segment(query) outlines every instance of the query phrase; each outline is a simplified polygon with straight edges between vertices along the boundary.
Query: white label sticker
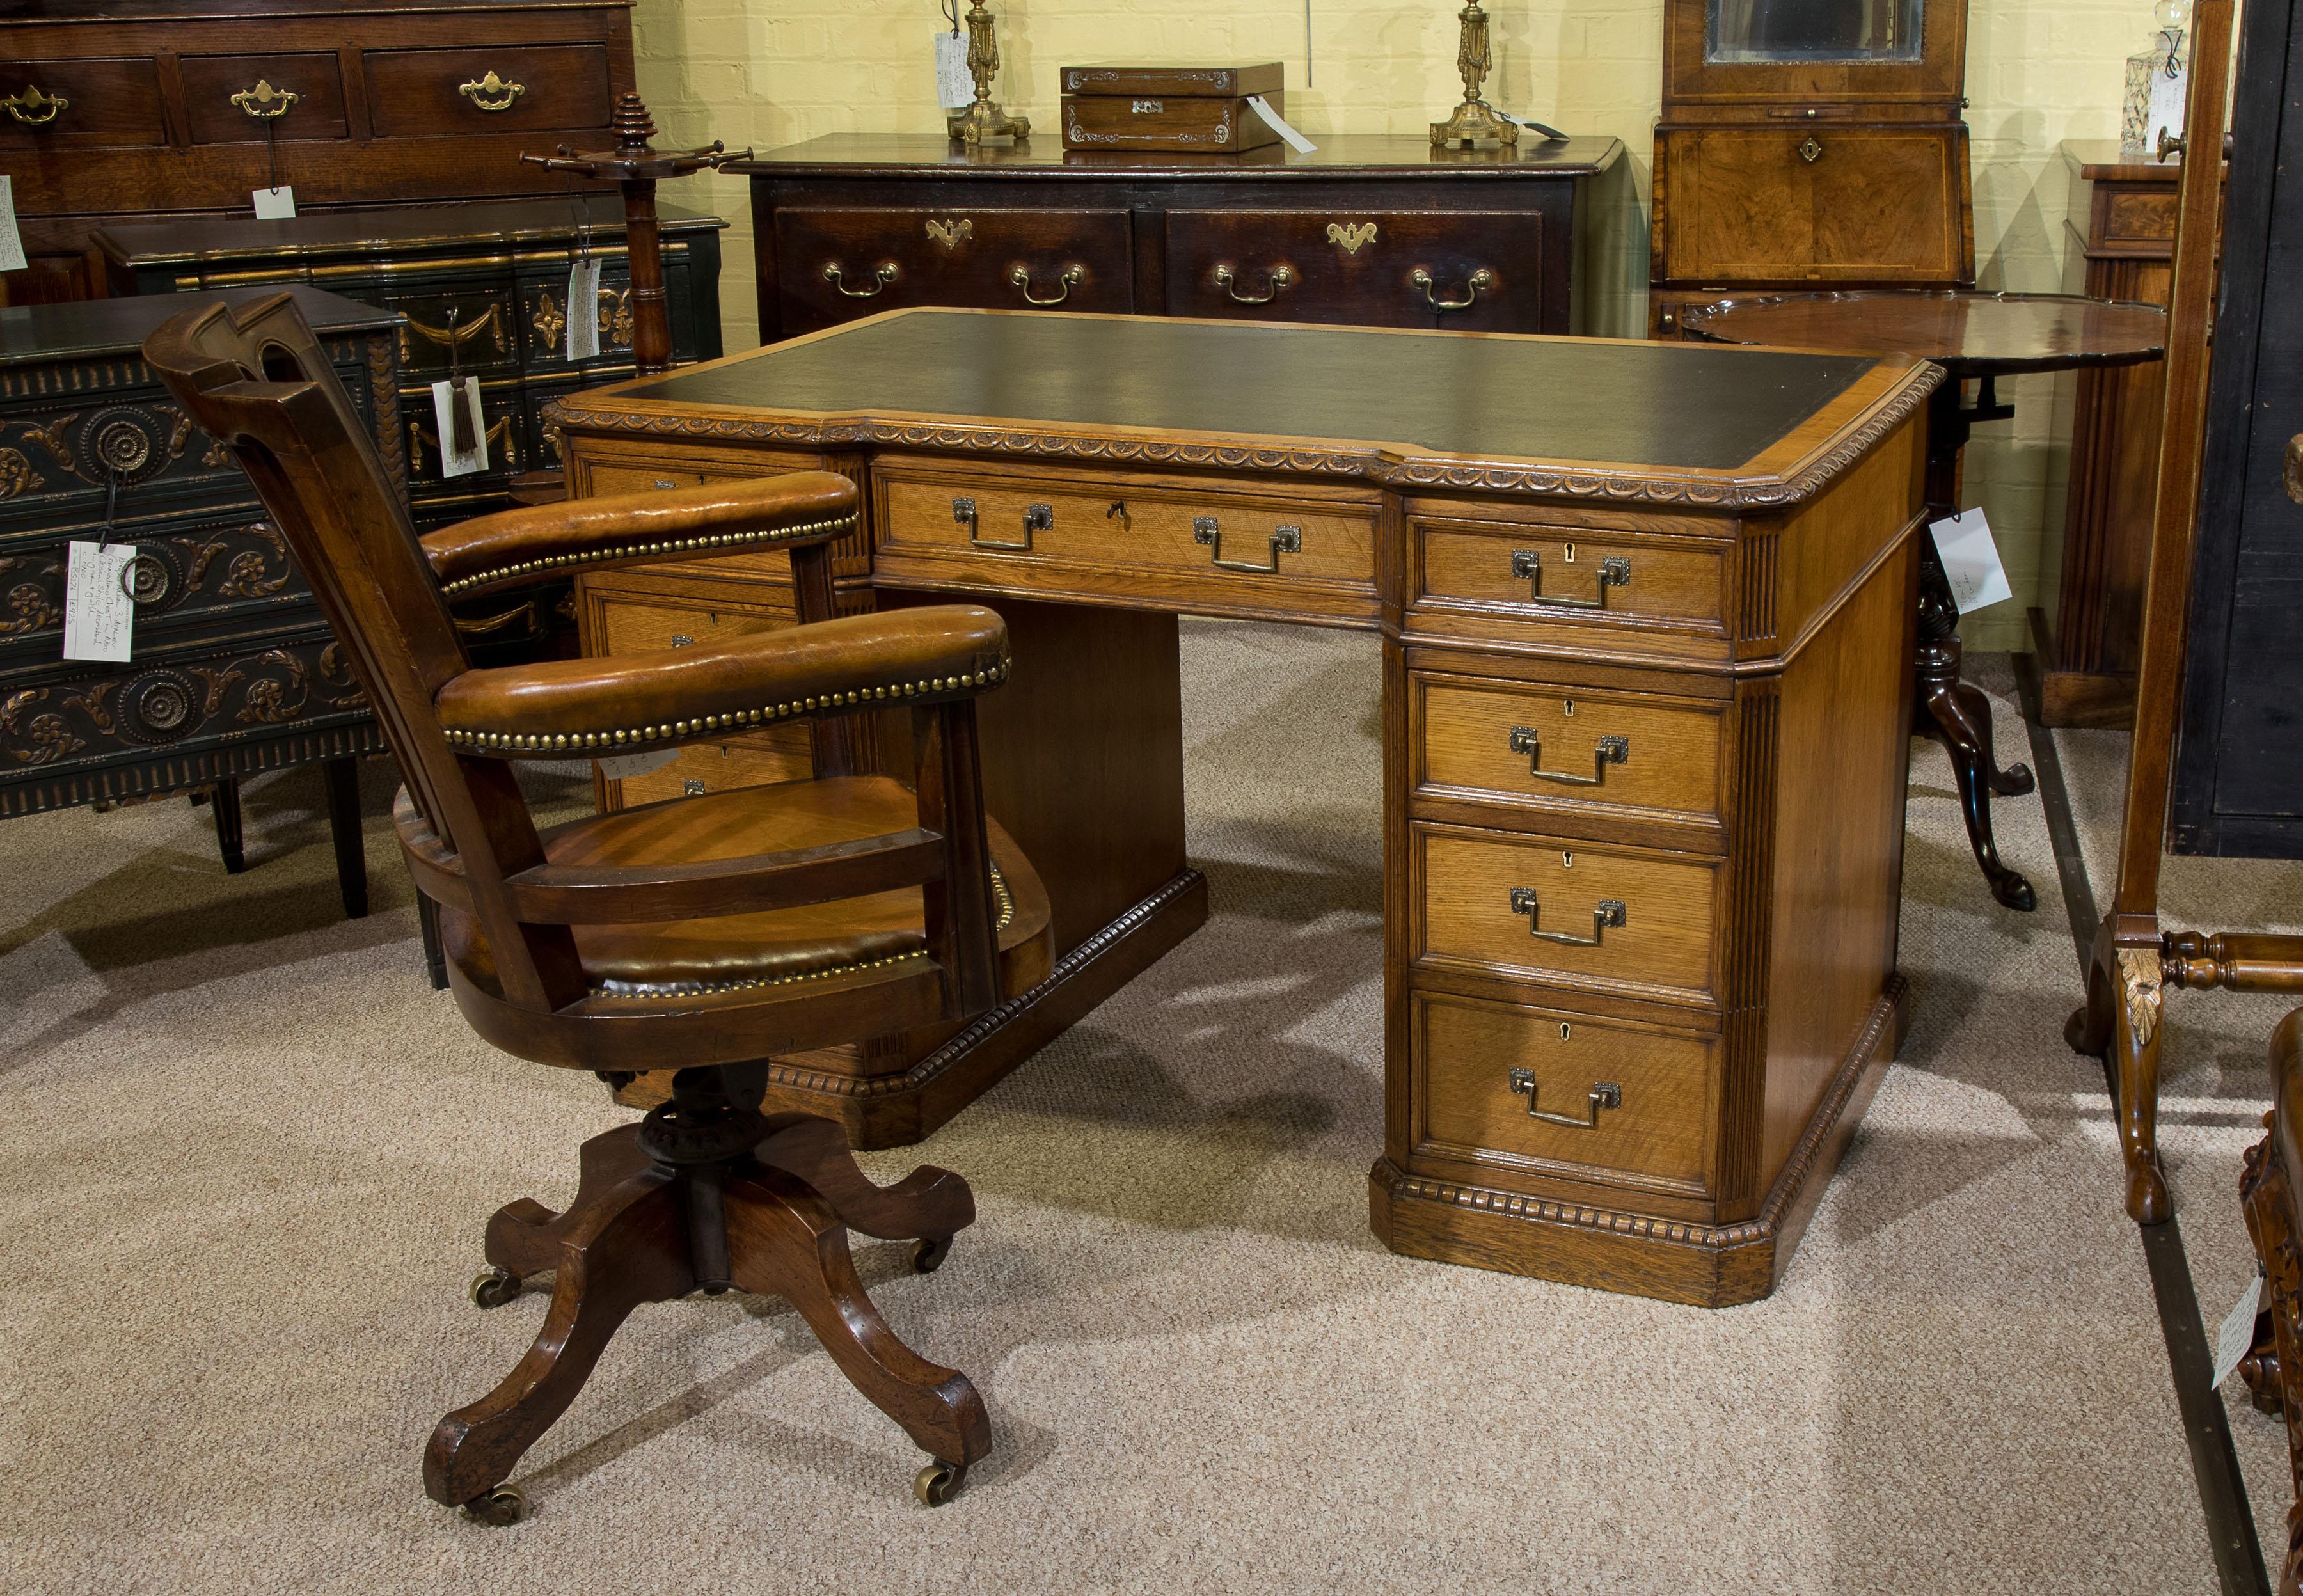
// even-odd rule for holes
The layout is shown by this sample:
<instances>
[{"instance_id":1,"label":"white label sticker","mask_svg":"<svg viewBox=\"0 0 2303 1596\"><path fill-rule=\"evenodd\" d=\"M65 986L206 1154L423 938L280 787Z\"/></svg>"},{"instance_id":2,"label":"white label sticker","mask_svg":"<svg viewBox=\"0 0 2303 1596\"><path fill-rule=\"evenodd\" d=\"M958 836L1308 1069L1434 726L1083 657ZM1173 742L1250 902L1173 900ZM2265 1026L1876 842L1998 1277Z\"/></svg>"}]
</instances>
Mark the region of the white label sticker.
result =
<instances>
[{"instance_id":1,"label":"white label sticker","mask_svg":"<svg viewBox=\"0 0 2303 1596\"><path fill-rule=\"evenodd\" d=\"M966 44L965 37L956 30L934 35L934 61L940 106L948 111L964 109L972 104L974 98L973 78L966 65Z\"/></svg>"},{"instance_id":2,"label":"white label sticker","mask_svg":"<svg viewBox=\"0 0 2303 1596\"><path fill-rule=\"evenodd\" d=\"M1976 508L1932 523L1928 528L1959 612L1964 614L2012 597L2013 594L1984 512Z\"/></svg>"},{"instance_id":3,"label":"white label sticker","mask_svg":"<svg viewBox=\"0 0 2303 1596\"><path fill-rule=\"evenodd\" d=\"M259 219L291 219L297 215L292 187L283 185L274 188L253 190L254 214Z\"/></svg>"},{"instance_id":4,"label":"white label sticker","mask_svg":"<svg viewBox=\"0 0 2303 1596\"><path fill-rule=\"evenodd\" d=\"M133 543L109 544L73 541L68 546L63 653L63 659L124 663L130 659L134 605L124 584L124 575L139 553Z\"/></svg>"},{"instance_id":5,"label":"white label sticker","mask_svg":"<svg viewBox=\"0 0 2303 1596\"><path fill-rule=\"evenodd\" d=\"M1247 104L1260 118L1279 134L1282 139L1299 153L1312 153L1319 148L1292 126L1259 95L1247 97Z\"/></svg>"},{"instance_id":6,"label":"white label sticker","mask_svg":"<svg viewBox=\"0 0 2303 1596\"><path fill-rule=\"evenodd\" d=\"M2181 137L2184 132L2188 80L2187 67L2171 78L2164 70L2154 70L2145 120L2146 159L2157 164L2159 140L2163 131ZM2181 155L2171 155L2170 162L2180 162Z\"/></svg>"},{"instance_id":7,"label":"white label sticker","mask_svg":"<svg viewBox=\"0 0 2303 1596\"><path fill-rule=\"evenodd\" d=\"M27 269L27 263L13 204L13 178L0 173L0 273Z\"/></svg>"},{"instance_id":8,"label":"white label sticker","mask_svg":"<svg viewBox=\"0 0 2303 1596\"><path fill-rule=\"evenodd\" d=\"M2261 1305L2264 1277L2258 1271L2221 1325L2217 1337L2215 1362L2210 1389L2219 1389L2230 1377L2253 1344L2256 1320Z\"/></svg>"},{"instance_id":9,"label":"white label sticker","mask_svg":"<svg viewBox=\"0 0 2303 1596\"><path fill-rule=\"evenodd\" d=\"M1505 122L1535 132L1548 141L1565 141L1570 135L1546 124L1529 119L1519 117L1506 112L1497 111L1497 114Z\"/></svg>"},{"instance_id":10,"label":"white label sticker","mask_svg":"<svg viewBox=\"0 0 2303 1596\"><path fill-rule=\"evenodd\" d=\"M650 773L671 763L677 757L679 749L666 748L599 759L597 763L601 774L609 780L623 780Z\"/></svg>"},{"instance_id":11,"label":"white label sticker","mask_svg":"<svg viewBox=\"0 0 2303 1596\"><path fill-rule=\"evenodd\" d=\"M486 424L478 383L467 377L463 382L468 402L471 429L475 447L468 452L458 453L453 447L454 430L451 382L442 380L432 384L443 477L452 477L489 469Z\"/></svg>"},{"instance_id":12,"label":"white label sticker","mask_svg":"<svg viewBox=\"0 0 2303 1596\"><path fill-rule=\"evenodd\" d=\"M595 358L600 354L599 323L599 281L602 263L597 258L582 258L572 263L569 277L565 356L571 362Z\"/></svg>"}]
</instances>

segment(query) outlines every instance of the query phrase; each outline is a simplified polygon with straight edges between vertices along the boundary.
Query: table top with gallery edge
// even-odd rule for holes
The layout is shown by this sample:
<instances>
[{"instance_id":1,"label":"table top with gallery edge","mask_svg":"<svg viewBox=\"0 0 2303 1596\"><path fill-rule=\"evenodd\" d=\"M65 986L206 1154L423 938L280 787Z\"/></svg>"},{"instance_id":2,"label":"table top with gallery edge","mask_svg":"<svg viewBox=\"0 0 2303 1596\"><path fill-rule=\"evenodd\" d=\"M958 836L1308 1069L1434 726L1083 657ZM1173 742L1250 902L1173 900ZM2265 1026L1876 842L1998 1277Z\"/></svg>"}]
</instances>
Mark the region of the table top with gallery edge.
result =
<instances>
[{"instance_id":1,"label":"table top with gallery edge","mask_svg":"<svg viewBox=\"0 0 2303 1596\"><path fill-rule=\"evenodd\" d=\"M2003 293L1961 290L1821 291L1725 300L1683 314L1681 324L1696 339L1716 342L1818 350L1891 350L1930 359L1960 376L2004 375L2145 363L2164 357L2165 310L2147 303L2055 294Z\"/></svg>"}]
</instances>

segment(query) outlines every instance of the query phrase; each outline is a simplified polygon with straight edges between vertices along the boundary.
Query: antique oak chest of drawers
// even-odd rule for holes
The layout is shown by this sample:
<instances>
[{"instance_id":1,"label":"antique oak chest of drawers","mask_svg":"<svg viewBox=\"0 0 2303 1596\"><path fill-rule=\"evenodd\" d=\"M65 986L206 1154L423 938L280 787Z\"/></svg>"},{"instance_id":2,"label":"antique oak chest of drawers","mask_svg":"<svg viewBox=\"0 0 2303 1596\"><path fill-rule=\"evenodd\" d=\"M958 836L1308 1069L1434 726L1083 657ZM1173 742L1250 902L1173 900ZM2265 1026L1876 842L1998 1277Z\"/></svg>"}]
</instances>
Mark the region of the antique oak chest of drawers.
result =
<instances>
[{"instance_id":1,"label":"antique oak chest of drawers","mask_svg":"<svg viewBox=\"0 0 2303 1596\"><path fill-rule=\"evenodd\" d=\"M730 166L751 173L763 342L907 306L1080 310L1559 334L1590 329L1580 256L1598 235L1592 182L1621 157L1621 144L1605 138L1525 144L1520 153L1434 150L1421 139L1330 137L1308 156L1278 145L1225 157L1187 155L957 145L942 139L836 133Z\"/></svg>"},{"instance_id":2,"label":"antique oak chest of drawers","mask_svg":"<svg viewBox=\"0 0 2303 1596\"><path fill-rule=\"evenodd\" d=\"M96 234L117 291L149 294L304 283L401 313L398 339L400 389L392 403L403 428L412 508L420 530L504 506L510 477L559 465L557 441L545 424L544 406L578 388L631 375L631 310L620 206L607 199L558 198L358 212L275 221L221 217L116 226ZM675 363L719 356L719 219L665 209L659 224ZM451 478L443 477L431 384L448 376L451 365L479 380L488 426L489 469ZM603 261L597 307L601 354L574 364L564 359L570 260L586 244Z\"/></svg>"},{"instance_id":3,"label":"antique oak chest of drawers","mask_svg":"<svg viewBox=\"0 0 2303 1596\"><path fill-rule=\"evenodd\" d=\"M1480 337L1211 320L916 309L823 332L667 377L584 393L563 407L573 491L595 494L814 468L861 483L867 523L834 555L843 604L856 610L966 598L1008 618L1015 668L981 706L986 800L1046 883L1059 958L1050 980L967 1027L773 1061L772 1100L839 1117L865 1145L920 1137L1201 923L1208 889L1185 855L1177 612L1372 631L1383 657L1384 1143L1366 1186L1373 1228L1397 1251L1716 1305L1769 1291L1896 1043L1904 985L1894 971L1926 399L1942 373L1906 357L1815 356L1644 342ZM587 649L622 655L792 623L781 557L755 554L579 577ZM806 744L782 735L733 734L605 794L627 805L805 773ZM1238 975L1246 996L1194 1009L1237 1048L1285 1044L1286 938ZM870 722L888 769L908 757L900 711ZM1196 1103L1223 1101L1226 1085L1165 1059ZM1464 394L1530 394L1510 408L1467 403Z\"/></svg>"},{"instance_id":4,"label":"antique oak chest of drawers","mask_svg":"<svg viewBox=\"0 0 2303 1596\"><path fill-rule=\"evenodd\" d=\"M384 747L361 690L290 554L236 462L186 418L139 359L143 338L188 301L124 299L0 310L0 815L215 786L230 803L232 781L253 772L314 760L343 761ZM297 294L357 407L371 420L387 471L404 482L403 435L393 410L395 316L310 289ZM61 658L67 543L105 538L138 546L125 579L135 602L131 660L122 665ZM355 810L349 838L338 833L349 908L365 908Z\"/></svg>"},{"instance_id":5,"label":"antique oak chest of drawers","mask_svg":"<svg viewBox=\"0 0 2303 1596\"><path fill-rule=\"evenodd\" d=\"M277 183L293 188L299 212L564 191L568 182L519 161L519 153L603 139L616 96L634 89L629 0L429 0L417 7L362 0L45 0L0 8L0 169L12 174L30 269L0 279L0 303L101 296L104 271L89 241L98 226L159 215L251 215L251 192Z\"/></svg>"}]
</instances>

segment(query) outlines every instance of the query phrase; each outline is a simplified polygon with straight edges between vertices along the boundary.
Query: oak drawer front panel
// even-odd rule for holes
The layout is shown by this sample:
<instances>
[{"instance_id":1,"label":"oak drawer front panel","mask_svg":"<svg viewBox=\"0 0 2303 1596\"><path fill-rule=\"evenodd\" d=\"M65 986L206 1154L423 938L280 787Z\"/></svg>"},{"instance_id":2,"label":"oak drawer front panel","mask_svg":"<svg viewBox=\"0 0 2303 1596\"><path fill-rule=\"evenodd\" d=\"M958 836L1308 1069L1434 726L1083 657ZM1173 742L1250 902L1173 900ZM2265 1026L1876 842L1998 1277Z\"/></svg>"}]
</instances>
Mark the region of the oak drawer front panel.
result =
<instances>
[{"instance_id":1,"label":"oak drawer front panel","mask_svg":"<svg viewBox=\"0 0 2303 1596\"><path fill-rule=\"evenodd\" d=\"M1715 548L1667 544L1577 528L1418 519L1412 525L1411 543L1415 567L1410 601L1418 605L1507 617L1642 629L1657 626L1725 637L1724 557Z\"/></svg>"},{"instance_id":2,"label":"oak drawer front panel","mask_svg":"<svg viewBox=\"0 0 2303 1596\"><path fill-rule=\"evenodd\" d=\"M1075 483L1045 488L1025 483L924 481L883 477L886 543L1108 570L1117 567L1222 578L1246 594L1314 583L1373 592L1375 512L1331 504L1293 503L1277 499L1116 492L1084 494Z\"/></svg>"},{"instance_id":3,"label":"oak drawer front panel","mask_svg":"<svg viewBox=\"0 0 2303 1596\"><path fill-rule=\"evenodd\" d=\"M1719 868L1702 860L1575 841L1531 839L1421 826L1413 828L1417 891L1413 942L1420 963L1510 978L1531 977L1672 1001L1704 1001L1710 998L1715 891Z\"/></svg>"},{"instance_id":4,"label":"oak drawer front panel","mask_svg":"<svg viewBox=\"0 0 2303 1596\"><path fill-rule=\"evenodd\" d=\"M688 746L674 759L660 768L612 783L611 807L632 807L664 800L809 778L814 773L806 726L793 726L740 740Z\"/></svg>"},{"instance_id":5,"label":"oak drawer front panel","mask_svg":"<svg viewBox=\"0 0 2303 1596\"><path fill-rule=\"evenodd\" d=\"M1715 1040L1590 1019L1575 1014L1481 1001L1447 994L1417 993L1414 1038L1420 1153L1484 1162L1552 1167L1573 1178L1662 1185L1692 1195L1706 1190L1714 1127L1717 1045ZM1537 1116L1554 1114L1587 1124L1565 1125Z\"/></svg>"},{"instance_id":6,"label":"oak drawer front panel","mask_svg":"<svg viewBox=\"0 0 2303 1596\"><path fill-rule=\"evenodd\" d=\"M1721 712L1714 707L1643 696L1417 673L1411 675L1410 739L1416 756L1415 796L1473 801L1530 809L1619 810L1715 823L1719 819Z\"/></svg>"},{"instance_id":7,"label":"oak drawer front panel","mask_svg":"<svg viewBox=\"0 0 2303 1596\"><path fill-rule=\"evenodd\" d=\"M191 140L197 144L265 142L268 134L281 141L345 139L349 135L339 56L329 52L183 56L179 63ZM267 102L251 97L260 83L276 92ZM250 95L248 110L232 99L235 95ZM272 116L251 114L285 106ZM279 98L292 93L292 102Z\"/></svg>"},{"instance_id":8,"label":"oak drawer front panel","mask_svg":"<svg viewBox=\"0 0 2303 1596\"><path fill-rule=\"evenodd\" d=\"M1032 210L848 207L794 207L777 211L774 221L779 287L787 333L913 305L1019 309L1037 306L1071 310L1126 312L1133 309L1132 226L1129 212L1117 209Z\"/></svg>"},{"instance_id":9,"label":"oak drawer front panel","mask_svg":"<svg viewBox=\"0 0 2303 1596\"><path fill-rule=\"evenodd\" d=\"M1714 130L1670 135L1669 203L1685 209L1683 223L1669 227L1666 272L1674 279L1724 278L1748 282L1951 281L1963 274L1966 250L1961 230L1961 137L1957 128L1795 127Z\"/></svg>"},{"instance_id":10,"label":"oak drawer front panel","mask_svg":"<svg viewBox=\"0 0 2303 1596\"><path fill-rule=\"evenodd\" d=\"M372 124L378 138L605 128L611 111L609 51L602 43L367 51L365 57Z\"/></svg>"},{"instance_id":11,"label":"oak drawer front panel","mask_svg":"<svg viewBox=\"0 0 2303 1596\"><path fill-rule=\"evenodd\" d=\"M1168 211L1165 236L1166 308L1168 314L1464 330L1535 332L1540 327L1542 217L1523 212L1372 212L1225 209Z\"/></svg>"},{"instance_id":12,"label":"oak drawer front panel","mask_svg":"<svg viewBox=\"0 0 2303 1596\"><path fill-rule=\"evenodd\" d=\"M0 60L0 97L16 102L6 116L0 116L0 149L13 151L19 159L44 145L160 146L167 142L157 62L148 55L34 60ZM15 204L26 209L28 190L46 191L42 173L16 172ZM87 209L87 198L59 190L55 209Z\"/></svg>"},{"instance_id":13,"label":"oak drawer front panel","mask_svg":"<svg viewBox=\"0 0 2303 1596\"><path fill-rule=\"evenodd\" d=\"M600 600L601 642L607 655L621 655L705 644L714 644L780 629L796 624L791 614L772 611L637 604L610 596Z\"/></svg>"}]
</instances>

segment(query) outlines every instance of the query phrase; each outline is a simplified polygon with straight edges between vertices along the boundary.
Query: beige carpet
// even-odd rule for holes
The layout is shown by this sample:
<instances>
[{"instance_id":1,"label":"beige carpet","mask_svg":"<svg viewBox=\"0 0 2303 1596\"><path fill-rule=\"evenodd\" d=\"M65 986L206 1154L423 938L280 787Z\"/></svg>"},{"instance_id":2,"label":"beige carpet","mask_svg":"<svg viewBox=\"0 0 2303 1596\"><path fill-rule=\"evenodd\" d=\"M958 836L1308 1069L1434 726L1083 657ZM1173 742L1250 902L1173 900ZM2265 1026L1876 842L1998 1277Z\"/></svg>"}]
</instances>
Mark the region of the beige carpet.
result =
<instances>
[{"instance_id":1,"label":"beige carpet","mask_svg":"<svg viewBox=\"0 0 2303 1596\"><path fill-rule=\"evenodd\" d=\"M1380 1140L1377 648L1364 637L1189 622L1185 638L1194 854L1211 874L1218 914L1203 932L921 1149L868 1160L887 1178L924 1156L973 1180L983 1215L933 1277L906 1274L898 1249L865 1243L863 1267L898 1332L976 1380L992 1411L997 1448L948 1508L920 1509L907 1489L919 1457L777 1303L726 1296L641 1310L567 1417L519 1471L534 1517L510 1531L470 1525L421 1497L418 1457L431 1423L508 1371L544 1313L541 1295L484 1314L463 1300L486 1213L510 1196L566 1197L578 1138L622 1118L591 1080L494 1057L421 981L409 897L369 792L378 912L359 924L337 918L316 775L290 772L251 794L249 873L222 876L200 813L181 803L0 824L0 1588L11 1592L2209 1592L2214 1584L2138 1246L2117 1204L2117 1161L2099 1075L2057 1040L2076 976L2037 802L2002 806L2007 851L2042 887L2036 916L1997 909L1970 869L1941 756L1916 756L1903 942L1918 1023L1779 1293L1764 1304L1713 1313L1390 1256L1366 1232L1364 1172ZM2177 1175L2204 1220L2218 1198L2190 1187L2223 1153L2184 1125Z\"/></svg>"}]
</instances>

